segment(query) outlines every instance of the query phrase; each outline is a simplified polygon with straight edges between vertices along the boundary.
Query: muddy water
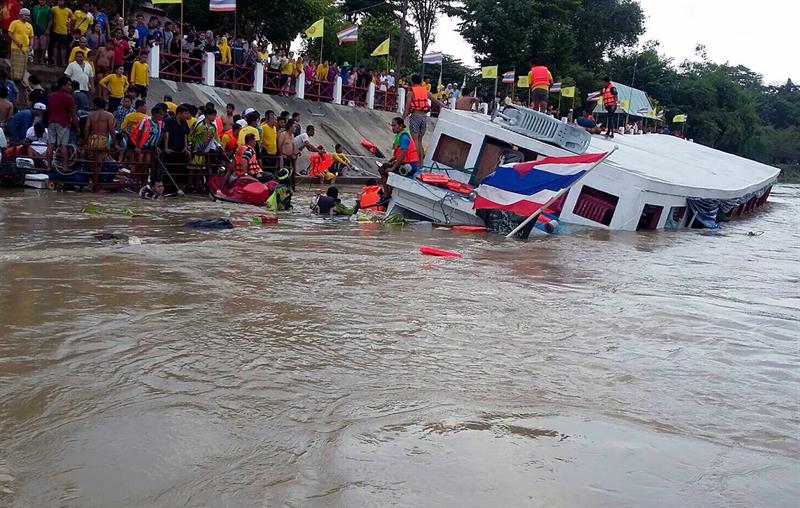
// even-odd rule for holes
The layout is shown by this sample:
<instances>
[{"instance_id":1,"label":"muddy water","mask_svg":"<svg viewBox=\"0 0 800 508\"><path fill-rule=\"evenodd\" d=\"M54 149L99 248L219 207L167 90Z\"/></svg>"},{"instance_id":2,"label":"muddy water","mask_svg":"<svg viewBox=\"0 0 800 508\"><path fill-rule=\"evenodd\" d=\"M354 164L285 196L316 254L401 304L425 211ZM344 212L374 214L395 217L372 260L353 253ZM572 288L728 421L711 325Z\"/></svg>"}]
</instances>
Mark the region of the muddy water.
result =
<instances>
[{"instance_id":1,"label":"muddy water","mask_svg":"<svg viewBox=\"0 0 800 508\"><path fill-rule=\"evenodd\" d=\"M179 226L191 218L218 216L230 208L194 197L151 203L120 196L3 191L0 201L0 507L493 506L795 506L800 495L800 450L798 392L800 317L800 187L777 187L765 213L727 225L721 232L610 233L586 230L526 243L446 232L334 223L297 211L271 226L198 233ZM463 260L423 258L416 250L423 243L462 251ZM91 200L103 207L130 208L143 216L79 213ZM95 240L98 231L133 236L134 243Z\"/></svg>"}]
</instances>

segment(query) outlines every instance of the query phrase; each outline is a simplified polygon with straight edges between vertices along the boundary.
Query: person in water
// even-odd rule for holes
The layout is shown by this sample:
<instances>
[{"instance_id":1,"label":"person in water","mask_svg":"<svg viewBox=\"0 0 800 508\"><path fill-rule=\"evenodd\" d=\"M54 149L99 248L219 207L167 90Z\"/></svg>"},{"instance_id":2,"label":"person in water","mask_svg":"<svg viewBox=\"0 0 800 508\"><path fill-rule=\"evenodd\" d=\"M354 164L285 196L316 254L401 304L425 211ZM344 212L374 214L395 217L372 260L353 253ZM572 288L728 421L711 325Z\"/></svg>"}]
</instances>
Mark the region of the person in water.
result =
<instances>
[{"instance_id":1,"label":"person in water","mask_svg":"<svg viewBox=\"0 0 800 508\"><path fill-rule=\"evenodd\" d=\"M342 204L341 199L338 198L339 193L337 188L332 186L327 189L326 194L317 196L312 202L312 209L316 214L334 216L332 215L351 216L358 208L349 208Z\"/></svg>"},{"instance_id":2,"label":"person in water","mask_svg":"<svg viewBox=\"0 0 800 508\"><path fill-rule=\"evenodd\" d=\"M281 168L277 174L278 185L273 190L267 202L268 207L273 211L288 210L292 208L291 200L292 196L292 192L290 188L290 183L291 173L289 169L285 168Z\"/></svg>"},{"instance_id":3,"label":"person in water","mask_svg":"<svg viewBox=\"0 0 800 508\"><path fill-rule=\"evenodd\" d=\"M141 188L139 192L139 196L143 199L158 199L165 196L164 192L165 190L163 181L159 180L155 180L152 184L148 184Z\"/></svg>"},{"instance_id":4,"label":"person in water","mask_svg":"<svg viewBox=\"0 0 800 508\"><path fill-rule=\"evenodd\" d=\"M356 210L375 211L381 211L385 210L385 207L379 204L383 199L384 194L383 189L374 178L370 178L365 183L356 203Z\"/></svg>"}]
</instances>

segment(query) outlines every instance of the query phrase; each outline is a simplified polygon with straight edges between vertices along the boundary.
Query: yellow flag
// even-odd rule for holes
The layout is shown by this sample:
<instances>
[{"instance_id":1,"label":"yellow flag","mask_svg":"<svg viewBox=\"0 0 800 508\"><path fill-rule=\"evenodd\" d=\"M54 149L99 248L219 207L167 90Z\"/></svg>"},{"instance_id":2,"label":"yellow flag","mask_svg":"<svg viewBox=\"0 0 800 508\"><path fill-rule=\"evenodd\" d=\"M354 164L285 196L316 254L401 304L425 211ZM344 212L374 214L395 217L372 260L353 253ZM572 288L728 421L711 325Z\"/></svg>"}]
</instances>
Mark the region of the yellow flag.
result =
<instances>
[{"instance_id":1,"label":"yellow flag","mask_svg":"<svg viewBox=\"0 0 800 508\"><path fill-rule=\"evenodd\" d=\"M323 37L324 33L324 18L319 20L310 26L305 32L306 36L310 39L318 38Z\"/></svg>"},{"instance_id":2,"label":"yellow flag","mask_svg":"<svg viewBox=\"0 0 800 508\"><path fill-rule=\"evenodd\" d=\"M656 108L654 108L648 113L648 117L651 118L655 118L657 113Z\"/></svg>"},{"instance_id":3,"label":"yellow flag","mask_svg":"<svg viewBox=\"0 0 800 508\"><path fill-rule=\"evenodd\" d=\"M685 123L687 120L687 115L683 114L679 114L681 115L675 115L673 118L673 123Z\"/></svg>"},{"instance_id":4,"label":"yellow flag","mask_svg":"<svg viewBox=\"0 0 800 508\"><path fill-rule=\"evenodd\" d=\"M620 102L620 108L627 111L628 110L630 105L630 101L627 99L625 99Z\"/></svg>"},{"instance_id":5,"label":"yellow flag","mask_svg":"<svg viewBox=\"0 0 800 508\"><path fill-rule=\"evenodd\" d=\"M389 55L390 47L390 38L388 38L377 46L370 56L380 56Z\"/></svg>"},{"instance_id":6,"label":"yellow flag","mask_svg":"<svg viewBox=\"0 0 800 508\"><path fill-rule=\"evenodd\" d=\"M525 76L519 76L516 86L520 88L528 88L529 86L529 80L527 75Z\"/></svg>"},{"instance_id":7,"label":"yellow flag","mask_svg":"<svg viewBox=\"0 0 800 508\"><path fill-rule=\"evenodd\" d=\"M563 87L561 90L561 96L567 98L574 98L576 89L575 85L570 87Z\"/></svg>"},{"instance_id":8,"label":"yellow flag","mask_svg":"<svg viewBox=\"0 0 800 508\"><path fill-rule=\"evenodd\" d=\"M487 79L497 79L498 75L498 65L492 66L482 67L482 78Z\"/></svg>"}]
</instances>

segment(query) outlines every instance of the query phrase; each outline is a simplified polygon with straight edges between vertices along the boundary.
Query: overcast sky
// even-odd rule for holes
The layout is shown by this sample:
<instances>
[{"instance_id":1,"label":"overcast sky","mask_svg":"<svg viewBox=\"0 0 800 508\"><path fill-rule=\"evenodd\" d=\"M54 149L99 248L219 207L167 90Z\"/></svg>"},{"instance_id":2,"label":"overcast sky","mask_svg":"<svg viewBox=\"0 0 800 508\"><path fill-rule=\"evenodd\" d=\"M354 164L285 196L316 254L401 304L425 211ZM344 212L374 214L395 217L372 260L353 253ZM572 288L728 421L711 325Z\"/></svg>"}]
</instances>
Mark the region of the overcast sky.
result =
<instances>
[{"instance_id":1,"label":"overcast sky","mask_svg":"<svg viewBox=\"0 0 800 508\"><path fill-rule=\"evenodd\" d=\"M800 82L800 25L800 0L763 0L759 2L751 0L640 0L646 16L646 32L642 40L655 39L661 41L661 52L675 59L676 63L693 56L696 43L705 43L709 58L713 61L744 65L764 75L766 83L783 82L790 77L796 83ZM452 19L442 19L438 27L437 38L430 51L442 51L456 56L468 63L475 64L472 49L457 32L457 21Z\"/></svg>"}]
</instances>

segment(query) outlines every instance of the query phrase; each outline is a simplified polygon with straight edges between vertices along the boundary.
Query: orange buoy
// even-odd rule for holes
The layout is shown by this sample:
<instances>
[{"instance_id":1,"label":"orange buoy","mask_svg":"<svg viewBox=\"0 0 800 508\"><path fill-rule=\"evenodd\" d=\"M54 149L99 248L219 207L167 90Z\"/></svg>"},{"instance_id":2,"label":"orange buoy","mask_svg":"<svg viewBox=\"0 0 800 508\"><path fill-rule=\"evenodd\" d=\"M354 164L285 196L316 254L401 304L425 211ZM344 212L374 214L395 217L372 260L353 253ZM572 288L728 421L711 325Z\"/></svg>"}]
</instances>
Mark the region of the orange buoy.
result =
<instances>
[{"instance_id":1,"label":"orange buoy","mask_svg":"<svg viewBox=\"0 0 800 508\"><path fill-rule=\"evenodd\" d=\"M482 226L460 225L455 225L457 226L452 226L452 230L456 231L467 232L486 232L488 227Z\"/></svg>"},{"instance_id":2,"label":"orange buoy","mask_svg":"<svg viewBox=\"0 0 800 508\"><path fill-rule=\"evenodd\" d=\"M461 254L456 252L443 250L428 246L422 245L419 250L421 254L442 257L461 257Z\"/></svg>"}]
</instances>

